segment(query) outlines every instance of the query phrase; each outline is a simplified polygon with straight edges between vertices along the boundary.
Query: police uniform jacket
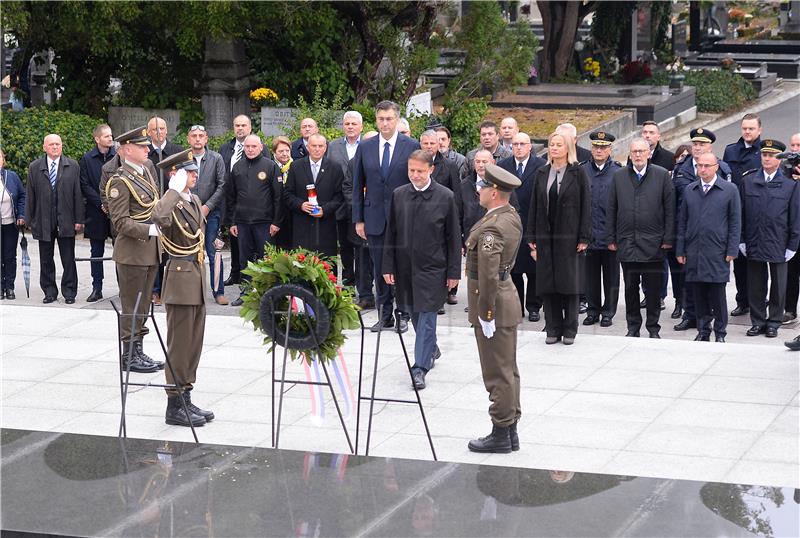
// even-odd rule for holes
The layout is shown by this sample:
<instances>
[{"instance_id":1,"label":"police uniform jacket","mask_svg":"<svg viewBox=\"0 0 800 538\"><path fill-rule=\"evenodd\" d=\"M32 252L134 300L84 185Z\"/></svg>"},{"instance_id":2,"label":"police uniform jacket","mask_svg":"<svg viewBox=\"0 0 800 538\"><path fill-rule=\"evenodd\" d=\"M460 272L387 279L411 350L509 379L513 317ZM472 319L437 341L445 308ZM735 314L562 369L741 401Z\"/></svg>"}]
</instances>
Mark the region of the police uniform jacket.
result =
<instances>
[{"instance_id":1,"label":"police uniform jacket","mask_svg":"<svg viewBox=\"0 0 800 538\"><path fill-rule=\"evenodd\" d=\"M577 253L577 244L582 243L590 244L591 238L591 194L587 176L579 164L573 163L566 166L558 195L554 225L551 226L549 214L554 208L548 208L548 191L547 186L551 165L545 165L537 171L530 204L528 223L526 230L526 242L535 243L537 248L536 275L536 289L539 294L557 293L564 294L581 294L584 290L583 253Z\"/></svg>"},{"instance_id":2,"label":"police uniform jacket","mask_svg":"<svg viewBox=\"0 0 800 538\"><path fill-rule=\"evenodd\" d=\"M102 209L102 201L100 193L100 183L103 165L113 159L116 153L112 146L104 155L96 147L83 155L79 162L81 190L85 200L85 221L84 236L91 239L104 240L110 236L110 222L108 217Z\"/></svg>"},{"instance_id":3,"label":"police uniform jacket","mask_svg":"<svg viewBox=\"0 0 800 538\"><path fill-rule=\"evenodd\" d=\"M275 183L280 172L274 161L259 155L254 159L250 159L245 156L235 164L228 180L225 184L227 207L231 221L235 224L270 224L282 218L282 204L275 192Z\"/></svg>"},{"instance_id":4,"label":"police uniform jacket","mask_svg":"<svg viewBox=\"0 0 800 538\"><path fill-rule=\"evenodd\" d=\"M521 307L517 291L509 275L517 254L523 231L518 212L511 205L505 205L487 213L483 218L474 225L467 239L465 248L467 252L466 271L468 279L468 302L470 323L478 327L478 316L485 321L495 320L496 327L516 327L521 321Z\"/></svg>"},{"instance_id":5,"label":"police uniform jacket","mask_svg":"<svg viewBox=\"0 0 800 538\"><path fill-rule=\"evenodd\" d=\"M588 249L597 250L606 250L608 245L606 239L606 224L609 192L613 183L613 177L617 170L621 169L621 165L617 162L609 159L601 171L592 159L581 165L590 183L591 199L592 239Z\"/></svg>"},{"instance_id":6,"label":"police uniform jacket","mask_svg":"<svg viewBox=\"0 0 800 538\"><path fill-rule=\"evenodd\" d=\"M519 216L524 230L528 227L530 203L533 191L536 172L547 162L531 153L522 174L520 187L516 188L513 192L517 199ZM513 272L521 274L533 273L536 266L530 254L530 248L524 240L519 248L514 266ZM517 176L517 162L514 156L499 161L496 165Z\"/></svg>"},{"instance_id":7,"label":"police uniform jacket","mask_svg":"<svg viewBox=\"0 0 800 538\"><path fill-rule=\"evenodd\" d=\"M62 155L59 159L55 192L50 183L47 156L35 160L29 165L26 190L26 224L32 228L33 238L44 241L52 241L57 237L75 237L75 224L84 224L84 203L81 191L79 166L76 161Z\"/></svg>"},{"instance_id":8,"label":"police uniform jacket","mask_svg":"<svg viewBox=\"0 0 800 538\"><path fill-rule=\"evenodd\" d=\"M780 167L771 181L766 183L763 167L742 176L741 192L742 204L742 241L746 246L746 254L749 260L777 263L785 262L785 249L797 251L800 240L800 183L784 176Z\"/></svg>"},{"instance_id":9,"label":"police uniform jacket","mask_svg":"<svg viewBox=\"0 0 800 538\"><path fill-rule=\"evenodd\" d=\"M157 187L153 178L145 168L145 175L141 175L125 163L110 177L105 190L109 211L109 216L117 235L112 256L114 261L122 264L144 266L154 266L159 264L159 245L156 237L148 235L153 218L147 215L153 208L158 198Z\"/></svg>"},{"instance_id":10,"label":"police uniform jacket","mask_svg":"<svg viewBox=\"0 0 800 538\"><path fill-rule=\"evenodd\" d=\"M748 149L746 146L742 137L737 142L727 145L724 151L723 160L729 165L731 172L731 178L738 188L741 184L741 179L743 174L748 171L761 167L761 158L760 154L761 140L759 136Z\"/></svg>"},{"instance_id":11,"label":"police uniform jacket","mask_svg":"<svg viewBox=\"0 0 800 538\"><path fill-rule=\"evenodd\" d=\"M739 191L731 182L723 181L718 178L712 187L704 194L701 180L694 182L686 188L679 214L675 252L675 256L686 256L686 281L697 282L723 283L729 281L730 263L725 260L726 256L737 257L741 226L741 215Z\"/></svg>"},{"instance_id":12,"label":"police uniform jacket","mask_svg":"<svg viewBox=\"0 0 800 538\"><path fill-rule=\"evenodd\" d=\"M677 166L673 171L672 180L675 191L675 195L676 219L683 200L684 192L687 187L694 182L699 181L699 177L694 173L694 160L690 154L682 161ZM718 161L719 166L717 170L717 179L730 182L732 177L731 170L729 166L723 161Z\"/></svg>"},{"instance_id":13,"label":"police uniform jacket","mask_svg":"<svg viewBox=\"0 0 800 538\"><path fill-rule=\"evenodd\" d=\"M675 193L668 170L648 163L642 182L638 181L632 164L614 172L614 180L609 195L607 218L607 244L617 244L617 255L620 262L643 262L662 261L664 254L661 244L674 245L676 217Z\"/></svg>"},{"instance_id":14,"label":"police uniform jacket","mask_svg":"<svg viewBox=\"0 0 800 538\"><path fill-rule=\"evenodd\" d=\"M165 267L161 295L162 303L177 305L204 305L205 275L203 262L205 221L201 209L202 203L196 195L191 194L192 203L184 199L179 192L169 188L156 205L153 212L153 221L158 226L166 245L173 244L181 248L182 252L176 252L168 246L164 248L170 255ZM183 251L195 250L190 255Z\"/></svg>"}]
</instances>

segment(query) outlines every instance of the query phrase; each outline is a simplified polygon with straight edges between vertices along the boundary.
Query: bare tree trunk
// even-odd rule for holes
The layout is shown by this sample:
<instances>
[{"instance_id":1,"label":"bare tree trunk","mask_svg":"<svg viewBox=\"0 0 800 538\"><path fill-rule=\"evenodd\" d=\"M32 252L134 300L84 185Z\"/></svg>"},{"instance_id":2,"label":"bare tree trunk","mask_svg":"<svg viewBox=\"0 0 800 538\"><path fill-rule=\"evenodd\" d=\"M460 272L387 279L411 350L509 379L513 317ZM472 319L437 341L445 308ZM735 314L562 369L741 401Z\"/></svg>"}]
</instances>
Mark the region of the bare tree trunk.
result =
<instances>
[{"instance_id":1,"label":"bare tree trunk","mask_svg":"<svg viewBox=\"0 0 800 538\"><path fill-rule=\"evenodd\" d=\"M586 16L596 8L596 2L536 0L543 22L544 32L542 61L539 71L540 78L545 82L554 77L564 76L569 68L573 57L573 51L578 27Z\"/></svg>"}]
</instances>

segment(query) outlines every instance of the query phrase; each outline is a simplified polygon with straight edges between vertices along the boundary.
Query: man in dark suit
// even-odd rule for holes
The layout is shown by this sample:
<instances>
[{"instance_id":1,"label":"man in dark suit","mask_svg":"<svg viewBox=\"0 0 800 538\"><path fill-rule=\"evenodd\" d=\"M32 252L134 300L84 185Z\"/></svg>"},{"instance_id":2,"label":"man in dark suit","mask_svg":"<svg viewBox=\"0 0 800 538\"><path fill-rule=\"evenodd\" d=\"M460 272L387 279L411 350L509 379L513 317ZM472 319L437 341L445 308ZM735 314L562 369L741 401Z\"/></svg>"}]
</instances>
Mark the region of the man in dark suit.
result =
<instances>
[{"instance_id":1,"label":"man in dark suit","mask_svg":"<svg viewBox=\"0 0 800 538\"><path fill-rule=\"evenodd\" d=\"M384 235L393 191L398 187L408 183L407 160L412 152L420 148L417 142L397 132L400 108L397 104L390 101L382 101L376 107L376 123L381 134L362 143L358 149L354 158L353 175L353 218L358 236L368 241L370 253L372 259L377 291L377 303L381 309L381 318L370 330L377 332L384 328L393 328L395 321L393 317L393 293L391 287L383 281L382 263L384 243ZM398 322L400 331L407 331L407 315L399 315Z\"/></svg>"},{"instance_id":2,"label":"man in dark suit","mask_svg":"<svg viewBox=\"0 0 800 538\"><path fill-rule=\"evenodd\" d=\"M111 127L106 124L101 124L93 129L93 137L97 146L83 155L79 162L81 190L85 200L85 223L84 236L90 239L90 254L92 258L103 258L106 239L111 236L110 227L110 221L103 207L100 194L100 181L102 173L102 167L116 155ZM102 288L104 276L103 261L91 261L92 291L86 302L94 302L102 298Z\"/></svg>"},{"instance_id":3,"label":"man in dark suit","mask_svg":"<svg viewBox=\"0 0 800 538\"><path fill-rule=\"evenodd\" d=\"M75 261L75 234L83 230L84 214L84 203L81 191L79 166L77 162L62 155L63 144L58 134L49 134L44 138L43 149L47 155L33 161L28 168L25 215L34 237L38 241L41 271L40 276L40 284L45 295L43 300L45 304L54 302L59 294L55 278L54 250L57 242L63 269L61 284L61 291L66 304L74 304L77 291L78 279Z\"/></svg>"},{"instance_id":4,"label":"man in dark suit","mask_svg":"<svg viewBox=\"0 0 800 538\"><path fill-rule=\"evenodd\" d=\"M531 204L531 198L533 194L533 185L536 171L545 164L544 160L531 153L532 147L529 135L525 133L517 133L512 140L512 157L499 161L497 165L515 175L522 184L514 190L519 204L519 214L524 230L528 228L528 215ZM542 302L536 291L536 265L532 257L530 248L526 242L522 241L517 253L516 261L511 272L511 278L517 290L522 308L522 316L528 310L528 320L532 322L539 321ZM525 279L527 279L527 293L525 287Z\"/></svg>"},{"instance_id":5,"label":"man in dark suit","mask_svg":"<svg viewBox=\"0 0 800 538\"><path fill-rule=\"evenodd\" d=\"M658 124L651 119L642 123L641 136L647 141L650 146L650 162L668 170L672 172L674 165L674 157L673 153L667 150L660 145L660 132Z\"/></svg>"},{"instance_id":6,"label":"man in dark suit","mask_svg":"<svg viewBox=\"0 0 800 538\"><path fill-rule=\"evenodd\" d=\"M242 114L235 117L233 121L233 129L235 137L222 145L219 149L219 154L222 156L227 176L232 171L233 167L244 155L243 149L245 138L251 134L252 130L252 125L249 116ZM238 284L240 279L238 238L229 234L229 240L231 255L231 269L229 277L224 281L224 285L227 286ZM224 210L222 226L231 226L230 217L230 212ZM269 150L266 145L263 144L262 155L270 160L272 157Z\"/></svg>"},{"instance_id":7,"label":"man in dark suit","mask_svg":"<svg viewBox=\"0 0 800 538\"><path fill-rule=\"evenodd\" d=\"M314 134L318 134L319 130L317 123L313 118L303 118L300 125L301 137L293 141L291 148L291 157L295 160L304 157L308 155L307 146L309 137Z\"/></svg>"},{"instance_id":8,"label":"man in dark suit","mask_svg":"<svg viewBox=\"0 0 800 538\"><path fill-rule=\"evenodd\" d=\"M287 180L283 190L284 206L291 212L292 224L292 249L300 247L319 252L324 257L332 258L337 255L337 225L336 216L338 210L344 202L342 190L343 175L341 168L336 162L325 156L327 145L325 137L319 134L310 135L306 148L309 155L293 162L289 170ZM309 189L312 185L315 189L316 195L315 200L309 195Z\"/></svg>"}]
</instances>

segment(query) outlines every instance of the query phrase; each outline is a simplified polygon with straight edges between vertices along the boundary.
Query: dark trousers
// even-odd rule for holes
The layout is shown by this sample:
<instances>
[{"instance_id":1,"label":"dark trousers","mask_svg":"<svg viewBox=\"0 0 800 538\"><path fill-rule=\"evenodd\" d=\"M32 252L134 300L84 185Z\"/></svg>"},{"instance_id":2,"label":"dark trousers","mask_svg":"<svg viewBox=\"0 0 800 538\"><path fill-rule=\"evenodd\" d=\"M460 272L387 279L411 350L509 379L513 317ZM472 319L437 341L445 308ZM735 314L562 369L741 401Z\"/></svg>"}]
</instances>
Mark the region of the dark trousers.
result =
<instances>
[{"instance_id":1,"label":"dark trousers","mask_svg":"<svg viewBox=\"0 0 800 538\"><path fill-rule=\"evenodd\" d=\"M365 244L355 246L355 260L356 286L359 300L374 300L373 283L373 268L368 246Z\"/></svg>"},{"instance_id":2,"label":"dark trousers","mask_svg":"<svg viewBox=\"0 0 800 538\"><path fill-rule=\"evenodd\" d=\"M626 317L628 331L638 332L642 324L642 317L639 305L639 290L640 284L645 291L646 309L646 319L645 326L649 333L658 333L661 327L659 323L660 311L660 299L659 288L663 277L664 267L663 261L655 261L651 262L621 262L625 289Z\"/></svg>"},{"instance_id":3,"label":"dark trousers","mask_svg":"<svg viewBox=\"0 0 800 538\"><path fill-rule=\"evenodd\" d=\"M714 319L713 328L714 332L717 337L724 337L727 333L726 329L728 321L728 314L726 294L726 283L691 282L691 288L693 292L696 310L695 309L698 328L698 334L705 336L709 336L711 331L711 320Z\"/></svg>"},{"instance_id":4,"label":"dark trousers","mask_svg":"<svg viewBox=\"0 0 800 538\"><path fill-rule=\"evenodd\" d=\"M104 276L104 272L103 261L91 261L90 264L91 268L92 284L93 290L102 291ZM104 254L105 240L90 238L90 256L93 258L102 258Z\"/></svg>"},{"instance_id":5,"label":"dark trousers","mask_svg":"<svg viewBox=\"0 0 800 538\"><path fill-rule=\"evenodd\" d=\"M1 265L0 270L2 285L1 290L14 290L16 274L16 265L17 261L16 256L19 231L17 224L15 222L10 224L3 224L0 236L0 263Z\"/></svg>"},{"instance_id":6,"label":"dark trousers","mask_svg":"<svg viewBox=\"0 0 800 538\"><path fill-rule=\"evenodd\" d=\"M210 274L209 283L213 295L215 296L224 294L224 269L223 260L220 258L220 272L218 286L214 288L216 248L213 246L219 232L220 224L220 212L217 208L209 213L206 219L205 242L205 250L208 258Z\"/></svg>"},{"instance_id":7,"label":"dark trousers","mask_svg":"<svg viewBox=\"0 0 800 538\"><path fill-rule=\"evenodd\" d=\"M693 287L695 283L691 282L684 282L684 289L683 310L682 319L693 321L697 320L695 299L696 295L694 292Z\"/></svg>"},{"instance_id":8,"label":"dark trousers","mask_svg":"<svg viewBox=\"0 0 800 538\"><path fill-rule=\"evenodd\" d=\"M154 283L152 291L153 294L159 294L160 296L162 286L163 276L168 255L166 252L163 252L161 256L160 262L158 266L157 266Z\"/></svg>"},{"instance_id":9,"label":"dark trousers","mask_svg":"<svg viewBox=\"0 0 800 538\"><path fill-rule=\"evenodd\" d=\"M438 316L436 311L431 312L411 312L411 321L415 331L415 339L414 356L415 360L412 370L422 370L426 372L430 370L432 362L432 358L437 345L436 329ZM403 309L408 312L410 308L404 306Z\"/></svg>"},{"instance_id":10,"label":"dark trousers","mask_svg":"<svg viewBox=\"0 0 800 538\"><path fill-rule=\"evenodd\" d=\"M620 278L620 269L615 250L589 249L586 252L585 269L587 304L587 315L596 316L600 315L612 319L616 312L619 298Z\"/></svg>"},{"instance_id":11,"label":"dark trousers","mask_svg":"<svg viewBox=\"0 0 800 538\"><path fill-rule=\"evenodd\" d=\"M378 235L367 235L369 253L371 258L377 295L376 300L376 306L382 309L382 320L386 321L392 316L394 307L393 306L394 295L392 287L385 282L382 275L382 263L384 248L384 234Z\"/></svg>"},{"instance_id":12,"label":"dark trousers","mask_svg":"<svg viewBox=\"0 0 800 538\"><path fill-rule=\"evenodd\" d=\"M547 336L559 336L575 338L578 328L578 318L580 298L580 294L541 294L545 318L545 328Z\"/></svg>"},{"instance_id":13,"label":"dark trousers","mask_svg":"<svg viewBox=\"0 0 800 538\"><path fill-rule=\"evenodd\" d=\"M785 307L785 312L790 312L796 315L797 313L798 296L800 293L800 255L794 255L787 263L787 281Z\"/></svg>"},{"instance_id":14,"label":"dark trousers","mask_svg":"<svg viewBox=\"0 0 800 538\"><path fill-rule=\"evenodd\" d=\"M662 275L660 283L660 287L656 290L659 294L660 299L664 300L667 296L667 290L670 277L670 267L668 258L665 256L663 260L663 268ZM642 283L642 291L646 296L646 291ZM673 292L674 294L674 287Z\"/></svg>"},{"instance_id":15,"label":"dark trousers","mask_svg":"<svg viewBox=\"0 0 800 538\"><path fill-rule=\"evenodd\" d=\"M268 242L272 244L273 242L269 232L269 223L243 224L236 224L238 230L239 252L239 266L240 270L246 268L248 261L256 261L264 256L264 245ZM241 275L244 280L245 275Z\"/></svg>"},{"instance_id":16,"label":"dark trousers","mask_svg":"<svg viewBox=\"0 0 800 538\"><path fill-rule=\"evenodd\" d=\"M240 276L239 257L239 245L238 238L230 234L229 235L229 241L231 256L231 266L230 277L235 281L239 280Z\"/></svg>"},{"instance_id":17,"label":"dark trousers","mask_svg":"<svg viewBox=\"0 0 800 538\"><path fill-rule=\"evenodd\" d=\"M669 275L672 280L672 287L673 297L677 303L685 305L688 293L685 289L685 265L679 263L677 260L674 249L668 251L666 257L669 269Z\"/></svg>"},{"instance_id":18,"label":"dark trousers","mask_svg":"<svg viewBox=\"0 0 800 538\"><path fill-rule=\"evenodd\" d=\"M339 249L339 253L342 266L342 271L341 278L344 285L353 285L356 281L355 254L355 245L351 242L348 231L351 225L349 219L337 221L337 229Z\"/></svg>"},{"instance_id":19,"label":"dark trousers","mask_svg":"<svg viewBox=\"0 0 800 538\"><path fill-rule=\"evenodd\" d=\"M525 316L525 309L529 312L538 312L542 307L542 299L536 293L536 276L535 271L527 273L511 273L511 278L517 290L520 302L523 306L521 315ZM527 278L527 292L525 289L525 280L523 276Z\"/></svg>"},{"instance_id":20,"label":"dark trousers","mask_svg":"<svg viewBox=\"0 0 800 538\"><path fill-rule=\"evenodd\" d=\"M783 317L786 293L787 273L787 262L777 263L756 261L747 259L748 300L752 326L780 328ZM769 286L769 315L767 315L766 301L768 289L768 277L771 282Z\"/></svg>"},{"instance_id":21,"label":"dark trousers","mask_svg":"<svg viewBox=\"0 0 800 538\"><path fill-rule=\"evenodd\" d=\"M41 272L40 273L40 285L46 297L58 297L58 288L56 284L56 269L54 259L55 245L58 244L59 254L63 269L61 284L61 290L64 298L75 299L77 292L78 279L75 258L75 237L58 237L51 241L38 240Z\"/></svg>"},{"instance_id":22,"label":"dark trousers","mask_svg":"<svg viewBox=\"0 0 800 538\"><path fill-rule=\"evenodd\" d=\"M740 251L737 256L733 261L733 268L736 290L735 300L736 300L737 307L744 307L748 306L748 292L747 269L747 259Z\"/></svg>"}]
</instances>

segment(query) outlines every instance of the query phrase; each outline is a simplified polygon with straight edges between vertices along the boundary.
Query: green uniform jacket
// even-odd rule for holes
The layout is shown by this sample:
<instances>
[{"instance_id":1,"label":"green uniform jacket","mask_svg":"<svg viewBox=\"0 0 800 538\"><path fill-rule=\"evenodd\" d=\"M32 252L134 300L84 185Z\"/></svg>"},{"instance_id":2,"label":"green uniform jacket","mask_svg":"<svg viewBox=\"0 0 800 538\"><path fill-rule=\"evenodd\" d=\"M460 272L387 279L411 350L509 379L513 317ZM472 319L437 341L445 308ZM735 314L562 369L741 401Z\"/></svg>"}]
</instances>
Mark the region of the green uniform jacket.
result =
<instances>
[{"instance_id":1,"label":"green uniform jacket","mask_svg":"<svg viewBox=\"0 0 800 538\"><path fill-rule=\"evenodd\" d=\"M109 216L117 235L114 246L113 259L116 263L141 266L154 266L159 264L159 247L157 238L148 234L152 219L135 220L134 216L144 213L148 210L143 204L149 204L158 199L156 186L146 169L144 176L137 173L133 168L123 163L109 179L104 191L107 196Z\"/></svg>"}]
</instances>

